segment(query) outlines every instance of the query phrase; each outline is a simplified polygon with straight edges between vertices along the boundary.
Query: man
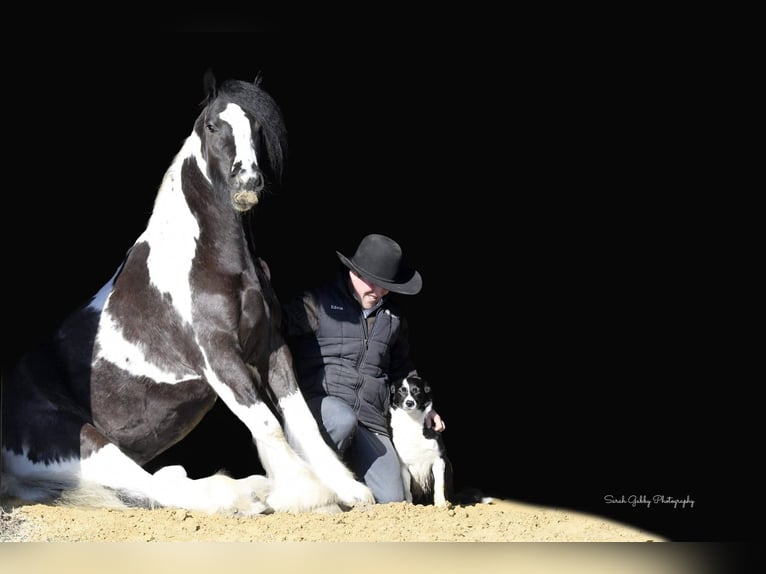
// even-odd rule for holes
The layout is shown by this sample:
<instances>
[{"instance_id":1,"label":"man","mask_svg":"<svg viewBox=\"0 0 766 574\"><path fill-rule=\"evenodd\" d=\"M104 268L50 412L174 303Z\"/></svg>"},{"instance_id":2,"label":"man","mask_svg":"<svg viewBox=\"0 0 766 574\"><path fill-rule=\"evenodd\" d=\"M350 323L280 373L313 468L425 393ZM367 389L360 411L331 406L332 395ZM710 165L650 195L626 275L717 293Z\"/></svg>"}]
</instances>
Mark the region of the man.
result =
<instances>
[{"instance_id":1,"label":"man","mask_svg":"<svg viewBox=\"0 0 766 574\"><path fill-rule=\"evenodd\" d=\"M422 289L421 274L404 266L401 246L386 235L370 234L363 238L351 259L336 251L343 267L331 283L304 292L283 306L285 335L292 352L299 384L325 438L345 460L351 469L372 491L378 504L406 500L398 456L391 440L388 423L389 401L389 382L417 373L410 358L407 323L395 301L390 300L389 293L415 295ZM441 433L446 427L438 413L432 411L425 424Z\"/></svg>"}]
</instances>

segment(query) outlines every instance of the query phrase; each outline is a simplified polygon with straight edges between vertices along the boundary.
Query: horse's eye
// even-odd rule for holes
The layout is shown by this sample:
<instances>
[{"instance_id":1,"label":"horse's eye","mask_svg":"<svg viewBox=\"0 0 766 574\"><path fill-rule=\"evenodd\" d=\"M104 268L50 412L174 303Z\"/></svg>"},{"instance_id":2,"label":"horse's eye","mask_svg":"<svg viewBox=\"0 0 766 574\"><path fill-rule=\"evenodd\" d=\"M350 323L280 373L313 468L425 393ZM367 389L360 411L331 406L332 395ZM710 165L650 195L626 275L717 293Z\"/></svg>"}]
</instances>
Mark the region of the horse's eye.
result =
<instances>
[{"instance_id":1,"label":"horse's eye","mask_svg":"<svg viewBox=\"0 0 766 574\"><path fill-rule=\"evenodd\" d=\"M211 123L207 123L206 125L206 129L211 133L215 133L216 129L214 125Z\"/></svg>"}]
</instances>

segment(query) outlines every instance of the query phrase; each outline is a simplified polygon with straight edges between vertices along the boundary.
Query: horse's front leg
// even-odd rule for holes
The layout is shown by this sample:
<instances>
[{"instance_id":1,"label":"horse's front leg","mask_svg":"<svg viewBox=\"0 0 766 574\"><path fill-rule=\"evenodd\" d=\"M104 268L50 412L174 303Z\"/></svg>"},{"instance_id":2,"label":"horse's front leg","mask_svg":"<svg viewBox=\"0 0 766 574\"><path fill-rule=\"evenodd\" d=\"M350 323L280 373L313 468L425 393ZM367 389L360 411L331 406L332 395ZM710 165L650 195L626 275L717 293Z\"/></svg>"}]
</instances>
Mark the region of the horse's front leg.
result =
<instances>
[{"instance_id":1,"label":"horse's front leg","mask_svg":"<svg viewBox=\"0 0 766 574\"><path fill-rule=\"evenodd\" d=\"M251 377L256 373L241 361L232 360L227 363L225 384L221 377L213 376L209 378L219 397L250 431L258 451L260 460L270 479L272 488L266 499L267 504L275 511L295 512L308 511L337 511L339 499L333 488L320 478L308 462L299 456L289 442L278 418L259 395Z\"/></svg>"},{"instance_id":2,"label":"horse's front leg","mask_svg":"<svg viewBox=\"0 0 766 574\"><path fill-rule=\"evenodd\" d=\"M370 489L364 484L356 480L353 474L344 464L322 437L317 423L297 385L292 366L292 360L288 347L284 344L271 354L269 366L269 385L277 399L279 409L283 415L285 432L290 443L310 465L325 484L332 488L343 503L348 506L374 503L374 498Z\"/></svg>"}]
</instances>

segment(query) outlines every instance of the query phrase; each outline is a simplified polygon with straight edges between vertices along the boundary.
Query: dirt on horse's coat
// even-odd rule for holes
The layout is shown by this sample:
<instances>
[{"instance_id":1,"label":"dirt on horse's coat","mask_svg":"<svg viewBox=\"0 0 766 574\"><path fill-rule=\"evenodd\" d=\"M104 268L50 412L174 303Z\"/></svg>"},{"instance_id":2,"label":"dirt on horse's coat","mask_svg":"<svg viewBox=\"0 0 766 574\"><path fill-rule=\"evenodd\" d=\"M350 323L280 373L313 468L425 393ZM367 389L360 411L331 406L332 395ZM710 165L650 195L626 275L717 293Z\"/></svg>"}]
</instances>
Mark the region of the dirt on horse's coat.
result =
<instances>
[{"instance_id":1,"label":"dirt on horse's coat","mask_svg":"<svg viewBox=\"0 0 766 574\"><path fill-rule=\"evenodd\" d=\"M269 280L254 259L244 218L268 185L278 182L286 152L286 131L279 107L256 81L227 80L218 86L211 73L205 76L206 100L194 126L163 178L147 225L114 275L87 304L70 315L48 341L22 358L9 378L3 381L2 422L2 494L24 500L68 500L76 503L169 506L212 512L256 513L334 509L374 502L370 490L356 479L324 441L295 381L290 353L279 332L280 307ZM181 466L163 467L152 474L143 467L187 435L220 399L251 432L265 474L236 479L220 474L192 480Z\"/></svg>"}]
</instances>

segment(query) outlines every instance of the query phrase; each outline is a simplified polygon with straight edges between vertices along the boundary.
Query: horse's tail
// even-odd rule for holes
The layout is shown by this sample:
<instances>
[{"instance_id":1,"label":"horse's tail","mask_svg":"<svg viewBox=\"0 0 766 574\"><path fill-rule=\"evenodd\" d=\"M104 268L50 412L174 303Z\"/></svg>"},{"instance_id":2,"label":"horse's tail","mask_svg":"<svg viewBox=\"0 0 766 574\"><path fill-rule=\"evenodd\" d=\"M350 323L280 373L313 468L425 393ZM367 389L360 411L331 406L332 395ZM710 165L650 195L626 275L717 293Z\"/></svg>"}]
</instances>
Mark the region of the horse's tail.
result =
<instances>
[{"instance_id":1,"label":"horse's tail","mask_svg":"<svg viewBox=\"0 0 766 574\"><path fill-rule=\"evenodd\" d=\"M112 508L123 509L136 506L144 506L144 504L134 504L132 500L127 504L125 495L120 495L116 491L94 483L84 483L78 485L74 488L63 492L54 502L59 505L83 508Z\"/></svg>"},{"instance_id":2,"label":"horse's tail","mask_svg":"<svg viewBox=\"0 0 766 574\"><path fill-rule=\"evenodd\" d=\"M20 477L5 473L0 478L0 498L5 501L21 503L36 503L87 508L109 508L124 509L134 507L149 508L155 506L142 495L125 491L118 491L93 482L79 481L74 478L70 480L57 476L46 477L36 476Z\"/></svg>"}]
</instances>

